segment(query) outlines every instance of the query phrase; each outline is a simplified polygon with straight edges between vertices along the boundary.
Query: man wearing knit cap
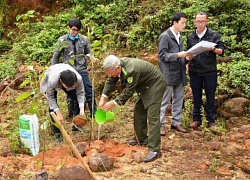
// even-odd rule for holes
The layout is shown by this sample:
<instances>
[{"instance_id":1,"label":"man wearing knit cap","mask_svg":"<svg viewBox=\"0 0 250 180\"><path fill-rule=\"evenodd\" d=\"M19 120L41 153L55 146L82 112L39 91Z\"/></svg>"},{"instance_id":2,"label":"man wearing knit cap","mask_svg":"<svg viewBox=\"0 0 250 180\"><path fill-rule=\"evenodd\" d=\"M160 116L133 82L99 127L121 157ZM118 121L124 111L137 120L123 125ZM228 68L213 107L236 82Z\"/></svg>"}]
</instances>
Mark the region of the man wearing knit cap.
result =
<instances>
[{"instance_id":1,"label":"man wearing knit cap","mask_svg":"<svg viewBox=\"0 0 250 180\"><path fill-rule=\"evenodd\" d=\"M90 59L89 56L91 52L90 43L87 37L80 34L79 35L79 30L80 32L82 26L81 21L77 18L73 18L68 22L69 33L60 37L58 41L57 47L55 48L53 56L51 60L52 65L60 63L60 57L62 56L62 62L70 65L82 76L82 80L84 85L85 92L85 96L87 101L91 116L92 117L95 112L96 108L96 106L95 99L93 103L92 85L90 81L87 69L87 66ZM77 102L67 98L69 114L69 117L73 117L78 114L76 112L78 106Z\"/></svg>"}]
</instances>

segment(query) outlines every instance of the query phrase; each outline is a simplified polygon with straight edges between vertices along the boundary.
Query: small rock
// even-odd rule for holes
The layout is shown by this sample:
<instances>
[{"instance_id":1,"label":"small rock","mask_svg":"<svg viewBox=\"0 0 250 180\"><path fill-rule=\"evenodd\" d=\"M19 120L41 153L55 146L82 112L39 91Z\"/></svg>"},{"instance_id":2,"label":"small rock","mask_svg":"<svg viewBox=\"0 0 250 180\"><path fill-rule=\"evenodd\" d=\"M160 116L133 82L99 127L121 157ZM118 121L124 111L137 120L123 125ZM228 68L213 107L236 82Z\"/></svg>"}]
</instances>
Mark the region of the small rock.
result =
<instances>
[{"instance_id":1,"label":"small rock","mask_svg":"<svg viewBox=\"0 0 250 180\"><path fill-rule=\"evenodd\" d=\"M87 170L80 166L73 166L69 167L64 167L62 168L55 174L53 179L56 180L84 180L82 179L87 180L91 180L91 177L87 171Z\"/></svg>"},{"instance_id":2,"label":"small rock","mask_svg":"<svg viewBox=\"0 0 250 180\"><path fill-rule=\"evenodd\" d=\"M86 150L86 155L89 156L89 155L98 153L99 152L95 149L92 149L88 148L87 152Z\"/></svg>"},{"instance_id":3,"label":"small rock","mask_svg":"<svg viewBox=\"0 0 250 180\"><path fill-rule=\"evenodd\" d=\"M93 144L93 146L98 145L104 145L104 142L101 140L95 140Z\"/></svg>"},{"instance_id":4,"label":"small rock","mask_svg":"<svg viewBox=\"0 0 250 180\"><path fill-rule=\"evenodd\" d=\"M247 99L242 97L237 97L228 100L224 102L220 110L220 114L225 118L228 119L232 117L239 117L243 116L246 112L247 106L248 108L250 104L250 100ZM236 105L237 103L237 107Z\"/></svg>"},{"instance_id":5,"label":"small rock","mask_svg":"<svg viewBox=\"0 0 250 180\"><path fill-rule=\"evenodd\" d=\"M86 145L84 143L80 142L81 143L77 143L76 146L77 149L81 155L83 157L85 154Z\"/></svg>"},{"instance_id":6,"label":"small rock","mask_svg":"<svg viewBox=\"0 0 250 180\"><path fill-rule=\"evenodd\" d=\"M136 152L132 154L132 158L136 161L134 162L141 163L143 158L142 159L142 154L138 152Z\"/></svg>"},{"instance_id":7,"label":"small rock","mask_svg":"<svg viewBox=\"0 0 250 180\"><path fill-rule=\"evenodd\" d=\"M168 137L170 140L173 140L175 136L175 134L173 134Z\"/></svg>"},{"instance_id":8,"label":"small rock","mask_svg":"<svg viewBox=\"0 0 250 180\"><path fill-rule=\"evenodd\" d=\"M100 140L96 140L96 142L95 140L93 145L91 145L91 148L96 149L98 153L102 153L101 152L105 151L106 147L105 149L104 142Z\"/></svg>"},{"instance_id":9,"label":"small rock","mask_svg":"<svg viewBox=\"0 0 250 180\"><path fill-rule=\"evenodd\" d=\"M95 153L97 154L91 154L89 157L89 165L90 169L94 172L101 172L108 171L112 169L114 165L114 160L113 158L100 153Z\"/></svg>"},{"instance_id":10,"label":"small rock","mask_svg":"<svg viewBox=\"0 0 250 180\"><path fill-rule=\"evenodd\" d=\"M48 174L45 170L44 172L41 172L35 175L35 180L48 180Z\"/></svg>"}]
</instances>

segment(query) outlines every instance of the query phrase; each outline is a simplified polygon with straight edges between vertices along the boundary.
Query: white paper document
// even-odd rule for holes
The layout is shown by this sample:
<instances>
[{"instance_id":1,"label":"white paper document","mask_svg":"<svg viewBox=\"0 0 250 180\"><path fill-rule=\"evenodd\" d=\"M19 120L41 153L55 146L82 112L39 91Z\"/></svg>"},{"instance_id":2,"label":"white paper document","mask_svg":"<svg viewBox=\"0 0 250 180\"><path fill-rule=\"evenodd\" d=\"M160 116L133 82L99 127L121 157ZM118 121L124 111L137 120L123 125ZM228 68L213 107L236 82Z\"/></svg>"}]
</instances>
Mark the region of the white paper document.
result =
<instances>
[{"instance_id":1,"label":"white paper document","mask_svg":"<svg viewBox=\"0 0 250 180\"><path fill-rule=\"evenodd\" d=\"M207 51L216 46L216 43L205 41L201 41L195 45L188 50L187 53L192 55L195 56L198 54L203 53L201 52Z\"/></svg>"}]
</instances>

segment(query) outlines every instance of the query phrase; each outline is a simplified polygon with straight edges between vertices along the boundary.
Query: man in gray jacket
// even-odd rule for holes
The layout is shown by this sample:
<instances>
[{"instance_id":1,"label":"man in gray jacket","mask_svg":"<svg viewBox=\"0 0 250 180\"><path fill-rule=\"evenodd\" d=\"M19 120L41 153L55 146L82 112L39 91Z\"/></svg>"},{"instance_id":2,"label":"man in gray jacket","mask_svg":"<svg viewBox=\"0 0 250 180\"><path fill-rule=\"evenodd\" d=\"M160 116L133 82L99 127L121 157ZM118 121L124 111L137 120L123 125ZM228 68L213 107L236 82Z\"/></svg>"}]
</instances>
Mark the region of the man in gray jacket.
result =
<instances>
[{"instance_id":1,"label":"man in gray jacket","mask_svg":"<svg viewBox=\"0 0 250 180\"><path fill-rule=\"evenodd\" d=\"M58 41L57 47L55 48L51 62L52 65L56 64L60 62L60 58L62 55L62 62L70 65L81 75L85 90L85 94L88 105L88 107L90 111L90 114L91 118L94 114L96 109L96 104L94 99L93 98L92 89L92 85L89 78L87 67L88 64L90 59L89 56L91 52L90 43L87 37L80 34L78 33L81 29L82 25L80 20L76 18L74 18L70 20L68 25L69 29L69 33L60 37ZM72 117L76 115L77 111L77 103L69 98L68 99L68 103L69 117Z\"/></svg>"},{"instance_id":2,"label":"man in gray jacket","mask_svg":"<svg viewBox=\"0 0 250 180\"><path fill-rule=\"evenodd\" d=\"M177 12L172 17L172 26L162 33L159 38L158 41L159 68L165 77L167 88L165 92L162 100L160 118L161 127L160 130L161 135L164 136L166 132L165 131L165 115L167 107L171 105L171 98L172 100L172 109L171 128L184 133L186 130L181 127L181 115L184 97L184 87L187 83L186 74L186 63L185 58L187 54L183 49L183 41L181 35L180 37L180 32L184 30L186 25L187 20L187 16L181 12Z\"/></svg>"},{"instance_id":3,"label":"man in gray jacket","mask_svg":"<svg viewBox=\"0 0 250 180\"><path fill-rule=\"evenodd\" d=\"M64 120L63 116L59 108L57 101L57 91L62 90L67 94L69 98L77 102L78 104L77 114L81 114L84 115L84 109L85 93L83 84L81 76L76 70L69 65L65 64L58 64L50 66L46 72L45 77L41 82L40 87L40 92L45 94L49 104L49 111L51 112L55 112L58 118L62 123ZM53 125L53 131L57 138L57 141L61 141L61 135L60 131L57 127ZM53 118L52 121L54 122Z\"/></svg>"}]
</instances>

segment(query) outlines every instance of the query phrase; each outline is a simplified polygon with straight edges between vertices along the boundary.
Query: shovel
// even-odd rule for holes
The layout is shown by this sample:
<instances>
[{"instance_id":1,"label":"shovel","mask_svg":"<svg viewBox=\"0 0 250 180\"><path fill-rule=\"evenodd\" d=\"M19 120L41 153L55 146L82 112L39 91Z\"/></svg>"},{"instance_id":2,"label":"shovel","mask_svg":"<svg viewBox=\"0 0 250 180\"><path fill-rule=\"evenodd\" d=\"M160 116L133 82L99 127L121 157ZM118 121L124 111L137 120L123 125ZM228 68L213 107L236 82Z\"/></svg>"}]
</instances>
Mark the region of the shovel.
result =
<instances>
[{"instance_id":1,"label":"shovel","mask_svg":"<svg viewBox=\"0 0 250 180\"><path fill-rule=\"evenodd\" d=\"M55 113L53 112L50 113L55 122L58 124L58 128L59 128L62 134L62 135L66 140L72 149L77 158L81 161L81 163L86 169L90 175L93 180L97 180L93 173L92 172L87 164L83 159L81 155L75 146L70 137L67 133L63 127L61 123L58 119Z\"/></svg>"}]
</instances>

